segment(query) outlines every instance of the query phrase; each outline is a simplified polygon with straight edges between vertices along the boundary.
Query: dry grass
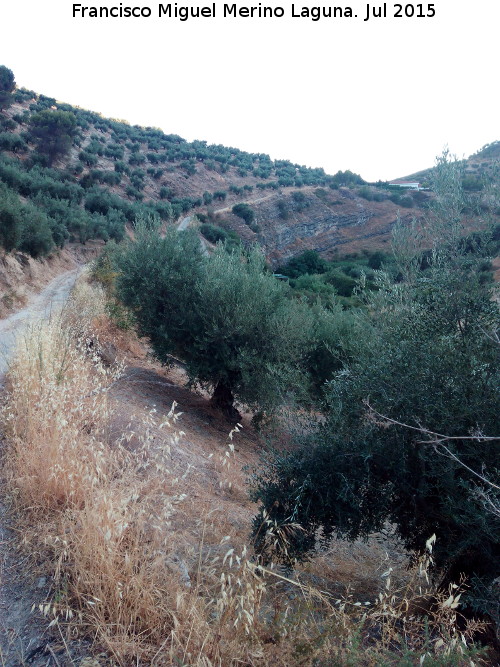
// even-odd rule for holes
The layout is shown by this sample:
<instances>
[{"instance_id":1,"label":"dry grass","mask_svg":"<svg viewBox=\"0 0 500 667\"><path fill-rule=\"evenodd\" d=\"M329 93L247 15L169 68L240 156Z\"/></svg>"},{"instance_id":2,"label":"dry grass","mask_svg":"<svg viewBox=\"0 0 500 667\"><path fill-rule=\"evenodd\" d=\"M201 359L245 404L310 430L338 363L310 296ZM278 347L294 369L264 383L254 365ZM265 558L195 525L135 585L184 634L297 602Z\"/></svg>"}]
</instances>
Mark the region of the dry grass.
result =
<instances>
[{"instance_id":1,"label":"dry grass","mask_svg":"<svg viewBox=\"0 0 500 667\"><path fill-rule=\"evenodd\" d=\"M457 627L458 588L442 599L434 598L430 612L420 613L418 605L429 607L430 585L427 578L431 554L400 587L392 584L390 568L371 577L383 582L371 600L336 594L334 578L338 573L325 553L313 565L299 566L292 572L273 565L263 567L246 542L252 508L240 512L241 522L231 520L227 507L238 505L243 494L243 476L232 441L238 437L237 428L212 458L206 457L207 473L202 475L174 455L182 443L175 405L164 417L153 410L134 416L118 438L112 427L114 406L109 391L119 380L121 367L104 368L95 336L90 336L90 323L105 310L102 293L82 283L61 318L32 327L20 342L9 376L8 396L2 417L9 440L8 473L26 537L49 562L55 582L55 596L41 608L53 622L71 633L88 633L119 664L216 666L257 665L364 665L399 664L472 665L466 644L474 627L460 633ZM283 529L268 524L270 540L283 538ZM373 569L380 567L386 555L382 548L374 557Z\"/></svg>"}]
</instances>

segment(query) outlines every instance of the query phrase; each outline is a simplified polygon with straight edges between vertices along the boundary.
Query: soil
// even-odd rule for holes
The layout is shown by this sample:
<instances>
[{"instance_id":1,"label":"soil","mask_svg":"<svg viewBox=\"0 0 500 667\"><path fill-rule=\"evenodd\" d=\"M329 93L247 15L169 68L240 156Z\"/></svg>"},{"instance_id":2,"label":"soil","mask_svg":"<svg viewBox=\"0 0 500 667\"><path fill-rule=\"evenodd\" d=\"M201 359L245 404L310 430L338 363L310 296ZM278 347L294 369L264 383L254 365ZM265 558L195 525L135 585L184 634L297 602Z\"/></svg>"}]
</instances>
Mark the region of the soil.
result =
<instances>
[{"instance_id":1,"label":"soil","mask_svg":"<svg viewBox=\"0 0 500 667\"><path fill-rule=\"evenodd\" d=\"M5 667L79 664L73 662L70 652L82 654L82 643L69 649L65 637L46 634L47 622L40 614L32 613L32 607L50 599L50 579L41 572L36 572L32 558L21 551L18 532L12 522L9 511L11 500L4 480L0 480L0 664ZM30 320L48 315L64 303L81 269L73 258L71 263L76 267L53 278L44 290L36 296L31 295L28 299L28 305L22 310L0 321L0 389L3 384L3 379L17 337ZM0 430L0 455L3 456L4 441Z\"/></svg>"},{"instance_id":2,"label":"soil","mask_svg":"<svg viewBox=\"0 0 500 667\"><path fill-rule=\"evenodd\" d=\"M84 245L70 242L63 250L57 250L48 257L41 259L35 259L21 252L9 253L0 250L0 320L26 306L32 298L36 297L50 282L64 273L92 260L102 250L103 242L99 241L91 241Z\"/></svg>"}]
</instances>

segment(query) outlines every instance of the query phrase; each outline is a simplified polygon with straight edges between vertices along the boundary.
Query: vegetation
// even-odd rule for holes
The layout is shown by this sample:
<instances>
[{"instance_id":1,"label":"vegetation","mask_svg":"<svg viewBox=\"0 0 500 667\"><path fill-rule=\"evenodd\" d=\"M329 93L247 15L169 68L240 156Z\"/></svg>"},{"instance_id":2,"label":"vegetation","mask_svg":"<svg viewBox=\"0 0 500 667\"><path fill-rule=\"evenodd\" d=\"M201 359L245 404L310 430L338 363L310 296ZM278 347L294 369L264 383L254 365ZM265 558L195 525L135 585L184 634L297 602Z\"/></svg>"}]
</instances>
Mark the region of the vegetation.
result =
<instances>
[{"instance_id":1,"label":"vegetation","mask_svg":"<svg viewBox=\"0 0 500 667\"><path fill-rule=\"evenodd\" d=\"M293 258L277 270L279 272L291 278L297 278L300 276L307 274L319 274L324 273L327 269L327 265L326 261L322 259L316 251L308 250Z\"/></svg>"},{"instance_id":2,"label":"vegetation","mask_svg":"<svg viewBox=\"0 0 500 667\"><path fill-rule=\"evenodd\" d=\"M369 252L364 253L360 256L356 255L347 257L341 260L325 261L316 251L306 251L290 260L277 271L291 278L289 282L296 296L301 296L312 302L319 298L325 306L330 307L334 297L346 307L363 305L355 293L363 289L378 290L375 280L375 270L381 268L382 261L393 277L398 273L391 257L379 251Z\"/></svg>"},{"instance_id":3,"label":"vegetation","mask_svg":"<svg viewBox=\"0 0 500 667\"><path fill-rule=\"evenodd\" d=\"M148 336L156 354L161 361L168 362L171 354L179 355L185 362L191 380L214 387L213 402L232 418L239 418L232 404L235 398L249 406L261 409L271 409L280 403L294 385L300 386L300 360L305 357L308 332L308 311L304 306L287 298L284 287L265 271L264 257L257 248L245 256L238 251L228 254L223 247L218 248L210 259L203 257L196 233L168 230L165 238L158 240L155 230L141 225L136 238L116 260L120 272L117 282L117 294L135 314L141 334Z\"/></svg>"},{"instance_id":4,"label":"vegetation","mask_svg":"<svg viewBox=\"0 0 500 667\"><path fill-rule=\"evenodd\" d=\"M208 223L201 224L199 229L202 235L211 243L223 243L227 250L233 250L242 243L236 233Z\"/></svg>"},{"instance_id":5,"label":"vegetation","mask_svg":"<svg viewBox=\"0 0 500 667\"><path fill-rule=\"evenodd\" d=\"M57 591L50 612L82 621L121 664L153 664L160 655L168 664L357 665L470 665L479 652L466 644L480 625L457 619L456 608L467 593L467 605L500 622L494 584L500 560L500 512L498 450L500 317L489 258L500 249L499 226L466 235L459 225L465 211L493 211L494 196L486 178L465 174L444 155L432 175L433 203L424 226L398 225L394 238L395 256L376 251L327 262L314 251L303 252L278 269L290 282L275 279L258 248L244 249L236 234L213 224L211 210L199 215L202 235L217 247L207 257L195 231L157 233L160 223L252 190L254 185L236 185L228 179L250 175L259 189L321 185L314 194L297 190L276 205L281 219L329 199L328 188L355 187L359 196L380 201L388 197L404 208L421 202L420 194L389 190L385 184L369 185L349 170L335 175L200 141L190 143L156 129L134 127L15 88L12 71L0 67L0 103L19 102L25 111L0 117L0 243L7 252L20 250L40 258L71 239L112 241L94 268L94 275L107 289L107 304L100 288L80 287L60 323L55 320L28 333L11 368L2 429L9 441L7 472L17 504L44 527L33 537L34 553L49 553L55 565ZM180 448L173 457L161 430L177 419L174 408L163 421L150 413L141 425L114 438L108 393L119 380L120 367L105 368L93 327L120 327L119 335L129 335L134 323L163 364L181 358L191 382L212 390L212 403L234 422L238 419L237 402L254 412L254 425L272 415L275 438L253 477L253 498L261 503L250 545L242 508L228 520L223 503L234 498L227 471L236 454L232 443L218 456L203 458L201 482L189 478ZM324 573L328 542L347 550L344 542L392 529L419 563L404 589L393 590L389 578L368 600L337 593L339 580ZM225 189L186 197L203 168L228 176ZM208 483L216 483L215 501L203 526L199 520L200 497ZM231 209L256 231L253 208L240 202ZM189 189L179 188L165 176L180 169ZM135 225L134 239L124 240L126 223ZM437 567L432 583L425 583L433 561ZM483 149L483 155L497 152L497 142ZM302 582L319 580L322 591ZM244 498L242 474L237 492ZM135 447L122 446L134 437Z\"/></svg>"},{"instance_id":6,"label":"vegetation","mask_svg":"<svg viewBox=\"0 0 500 667\"><path fill-rule=\"evenodd\" d=\"M4 114L0 115L0 180L2 186L0 243L8 250L22 249L41 256L73 239L85 242L90 238L119 239L123 237L126 222L133 224L137 216L159 215L163 220L169 221L189 212L193 207L225 200L228 191L221 189L194 197L178 195L165 177L169 172L181 170L186 177L194 175L202 164L223 173L251 174L257 171L264 187L272 176L298 171L304 181L313 184L325 183L329 179L323 171L294 166L286 161L272 162L267 155L245 153L236 149L210 145L197 141L189 143L176 135L166 135L157 129L132 126L65 104L60 104L54 99L15 87L14 75L7 67L0 67L0 99L5 109L14 98L25 109L11 118ZM244 204L240 212L253 230L254 212ZM252 190L253 186L246 183L242 186L229 185L229 192L243 194ZM28 222L33 209L31 204L37 208L36 225ZM218 232L219 238L226 234L228 242L235 244L237 240L228 232ZM275 177L269 185L277 188L278 182ZM40 237L35 243L33 236Z\"/></svg>"},{"instance_id":7,"label":"vegetation","mask_svg":"<svg viewBox=\"0 0 500 667\"><path fill-rule=\"evenodd\" d=\"M379 277L379 290L366 295L368 307L357 315L364 320L355 353L328 382L324 422L291 451L279 451L270 456L255 478L254 497L262 502L262 511L255 524L259 541L262 512L278 525L299 522L302 530L294 532L292 554L298 557L315 550L319 528L323 542L335 535L353 539L383 528L389 521L410 550L418 551L430 534L440 535L434 558L442 573L443 586L465 574L472 588L471 596L484 612L493 609L491 582L498 574L500 546L498 443L500 311L489 286L481 279L476 265L483 260L464 251L457 224L460 218L460 182L446 158L439 166L438 174L447 189L440 192L436 213L431 225L434 248L423 269L419 237L411 227L398 231L398 257L403 283Z\"/></svg>"},{"instance_id":8,"label":"vegetation","mask_svg":"<svg viewBox=\"0 0 500 667\"><path fill-rule=\"evenodd\" d=\"M31 116L30 121L30 135L36 142L38 152L47 157L49 166L56 159L66 154L71 146L72 140L76 132L77 121L74 113L63 111L54 111L44 110Z\"/></svg>"},{"instance_id":9,"label":"vegetation","mask_svg":"<svg viewBox=\"0 0 500 667\"><path fill-rule=\"evenodd\" d=\"M236 215L244 220L247 225L251 225L255 218L255 214L253 210L249 205L244 203L240 203L232 207L232 212Z\"/></svg>"},{"instance_id":10,"label":"vegetation","mask_svg":"<svg viewBox=\"0 0 500 667\"><path fill-rule=\"evenodd\" d=\"M8 442L5 471L16 504L18 524L27 548L54 583L54 597L40 607L71 659L72 636L87 633L96 644L95 652L123 665L156 663L227 667L258 662L261 667L299 665L430 665L434 667L461 667L486 664L488 656L470 640L481 625L464 622L457 613L462 586L438 595L430 583L434 539L428 541L425 557L407 572L388 569L380 579L380 570L359 572L360 567L374 567L385 559L384 549L372 542L372 561L361 548L352 558L338 542L334 561L350 572L340 583L339 572L324 558L315 569L299 566L284 575L275 563L265 567L245 539L247 508L240 499L244 490L235 440L241 438L237 428L211 454L201 438L202 457L187 467L181 458L184 444L175 404L161 416L155 410L134 415L134 424L115 437L117 402L107 400L114 386L125 380L119 367L105 368L96 349L91 355L85 341L95 340L95 322L103 323L103 292L80 283L61 318L56 317L29 330L11 365L7 401L1 416ZM344 590L358 574L366 588L337 594L339 582ZM275 543L286 544L282 533L270 526ZM422 612L432 594L436 603L429 613ZM48 629L43 645L55 646ZM199 520L200 501L206 510L204 521ZM306 582L320 580L321 588Z\"/></svg>"},{"instance_id":11,"label":"vegetation","mask_svg":"<svg viewBox=\"0 0 500 667\"><path fill-rule=\"evenodd\" d=\"M8 68L4 66L0 66L0 111L6 108L11 105L12 99L12 94L15 88L15 80L13 72Z\"/></svg>"},{"instance_id":12,"label":"vegetation","mask_svg":"<svg viewBox=\"0 0 500 667\"><path fill-rule=\"evenodd\" d=\"M494 577L500 554L499 521L488 511L482 496L494 494L494 489L470 470L498 481L496 444L481 438L481 434L495 437L500 400L498 393L498 346L491 338L500 326L498 311L487 292L467 269L436 267L434 273L411 288L392 287L373 298L377 316L376 323L367 315L365 338L351 364L328 385L328 422L301 448L289 455L279 454L259 482L257 494L273 519L283 522L293 516L303 527L296 545L298 553L314 547L317 527L321 526L326 538L333 533L353 538L382 528L386 520L394 523L409 549L418 549L426 535L437 532L441 543L436 553L438 565L447 570L447 580L455 579L462 573ZM442 446L438 435L435 447L421 428L452 438Z\"/></svg>"},{"instance_id":13,"label":"vegetation","mask_svg":"<svg viewBox=\"0 0 500 667\"><path fill-rule=\"evenodd\" d=\"M61 248L68 239L76 239L84 243L90 238L115 239L123 239L125 220L133 218L138 211L118 197L107 194L105 189L92 188L84 199L85 190L72 179L56 170L38 166L20 165L18 161L0 156L0 239L2 244L8 251L18 249L37 256L43 256L56 246ZM27 199L26 204L20 199L19 194Z\"/></svg>"}]
</instances>

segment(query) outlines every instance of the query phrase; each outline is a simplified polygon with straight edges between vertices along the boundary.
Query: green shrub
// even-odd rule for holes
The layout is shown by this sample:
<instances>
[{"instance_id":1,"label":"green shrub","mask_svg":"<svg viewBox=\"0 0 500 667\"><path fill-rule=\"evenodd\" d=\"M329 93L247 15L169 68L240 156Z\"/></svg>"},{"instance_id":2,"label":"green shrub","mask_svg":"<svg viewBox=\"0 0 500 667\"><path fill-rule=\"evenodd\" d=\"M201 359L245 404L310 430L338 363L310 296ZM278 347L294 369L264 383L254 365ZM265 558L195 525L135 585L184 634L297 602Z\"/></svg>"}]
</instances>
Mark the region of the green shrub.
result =
<instances>
[{"instance_id":1,"label":"green shrub","mask_svg":"<svg viewBox=\"0 0 500 667\"><path fill-rule=\"evenodd\" d=\"M370 254L368 260L368 266L372 269L376 270L381 269L382 265L386 260L386 254L381 251L377 251Z\"/></svg>"},{"instance_id":2,"label":"green shrub","mask_svg":"<svg viewBox=\"0 0 500 667\"><path fill-rule=\"evenodd\" d=\"M50 222L46 214L30 204L22 208L22 214L23 222L21 240L18 246L20 250L36 258L47 255L54 248Z\"/></svg>"},{"instance_id":3,"label":"green shrub","mask_svg":"<svg viewBox=\"0 0 500 667\"><path fill-rule=\"evenodd\" d=\"M254 220L255 216L255 212L253 210L249 205L244 203L240 203L233 206L231 211L236 215L244 220L247 225L251 225Z\"/></svg>"},{"instance_id":4,"label":"green shrub","mask_svg":"<svg viewBox=\"0 0 500 667\"><path fill-rule=\"evenodd\" d=\"M284 220L288 220L289 214L288 208L284 200L280 200L279 202L278 200L277 206L279 213L279 217Z\"/></svg>"},{"instance_id":5,"label":"green shrub","mask_svg":"<svg viewBox=\"0 0 500 667\"><path fill-rule=\"evenodd\" d=\"M79 160L89 167L91 167L97 165L98 161L98 157L96 154L81 150L79 154Z\"/></svg>"},{"instance_id":6,"label":"green shrub","mask_svg":"<svg viewBox=\"0 0 500 667\"><path fill-rule=\"evenodd\" d=\"M70 112L55 110L44 110L32 115L30 119L30 135L36 142L38 152L47 157L49 163L61 156L67 153L71 145L72 139L76 133L77 123L75 115Z\"/></svg>"},{"instance_id":7,"label":"green shrub","mask_svg":"<svg viewBox=\"0 0 500 667\"><path fill-rule=\"evenodd\" d=\"M4 66L0 66L0 110L7 108L13 102L13 93L15 89L15 79L12 70Z\"/></svg>"},{"instance_id":8,"label":"green shrub","mask_svg":"<svg viewBox=\"0 0 500 667\"><path fill-rule=\"evenodd\" d=\"M12 133L6 132L0 132L0 150L4 150L9 151L16 153L25 151L27 148L26 142L24 140L20 135Z\"/></svg>"},{"instance_id":9,"label":"green shrub","mask_svg":"<svg viewBox=\"0 0 500 667\"><path fill-rule=\"evenodd\" d=\"M310 202L306 196L303 192L293 192L292 195L293 204L294 208L297 212L301 212L306 209L310 206Z\"/></svg>"},{"instance_id":10,"label":"green shrub","mask_svg":"<svg viewBox=\"0 0 500 667\"><path fill-rule=\"evenodd\" d=\"M4 184L0 183L0 244L8 253L18 247L21 241L22 229L23 224L19 199L15 194L8 190Z\"/></svg>"},{"instance_id":11,"label":"green shrub","mask_svg":"<svg viewBox=\"0 0 500 667\"><path fill-rule=\"evenodd\" d=\"M307 274L319 274L323 273L327 270L328 266L327 262L321 258L317 252L312 250L308 250L291 259L284 265L278 271L292 278L297 278L302 275Z\"/></svg>"},{"instance_id":12,"label":"green shrub","mask_svg":"<svg viewBox=\"0 0 500 667\"><path fill-rule=\"evenodd\" d=\"M357 191L358 196L363 198L369 201L373 201L374 197L372 190L369 186L366 185L362 187Z\"/></svg>"},{"instance_id":13,"label":"green shrub","mask_svg":"<svg viewBox=\"0 0 500 667\"><path fill-rule=\"evenodd\" d=\"M359 313L361 328L356 335L356 351L329 383L325 423L293 450L274 454L255 477L255 493L273 522L299 522L303 529L293 534L289 555L299 556L314 549L319 532L325 541L333 534L352 539L381 529L388 522L394 526L408 549L418 551L433 533L438 536L433 556L443 575L442 586L459 580L462 573L469 577L474 594L480 584L487 587L497 575L500 560L499 477L497 444L480 436L498 436L500 351L495 336L500 327L500 310L469 260L452 253L448 245L445 253L413 281L397 285L388 284L373 296L368 309ZM261 516L254 525L261 526Z\"/></svg>"},{"instance_id":14,"label":"green shrub","mask_svg":"<svg viewBox=\"0 0 500 667\"><path fill-rule=\"evenodd\" d=\"M228 233L223 229L214 225L205 223L200 226L200 231L205 238L211 243L224 242L228 239Z\"/></svg>"}]
</instances>

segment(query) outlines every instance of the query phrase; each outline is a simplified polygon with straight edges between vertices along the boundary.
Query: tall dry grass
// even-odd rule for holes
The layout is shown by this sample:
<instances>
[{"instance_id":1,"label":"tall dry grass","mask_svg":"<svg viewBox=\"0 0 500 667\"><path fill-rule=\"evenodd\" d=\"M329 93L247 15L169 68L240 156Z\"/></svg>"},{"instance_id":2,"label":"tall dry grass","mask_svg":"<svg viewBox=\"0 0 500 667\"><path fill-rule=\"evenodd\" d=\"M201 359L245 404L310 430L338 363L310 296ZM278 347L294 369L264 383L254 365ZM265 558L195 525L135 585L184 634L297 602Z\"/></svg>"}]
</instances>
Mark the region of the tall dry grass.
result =
<instances>
[{"instance_id":1,"label":"tall dry grass","mask_svg":"<svg viewBox=\"0 0 500 667\"><path fill-rule=\"evenodd\" d=\"M109 652L118 664L218 666L255 665L379 665L384 664L471 665L475 652L467 647L472 627L459 631L457 621L458 589L443 598L435 597L430 612L420 613L418 604L429 600L431 586L427 578L431 553L402 590L395 589L387 572L378 599L358 601L348 595L338 599L324 586L313 586L298 565L294 572L271 564L264 567L244 539L250 526L236 527L213 504L200 508L200 482L190 470L181 475L172 465L172 450L180 443L175 408L162 417L153 411L131 420L128 430L112 437L113 402L109 390L120 378L120 368L105 368L100 359L98 343L91 335L91 319L103 313L103 295L83 282L60 317L32 326L21 339L9 375L8 394L2 417L9 440L7 471L25 533L44 555L54 577L53 597L39 605L51 620L69 633L87 633ZM234 432L213 461L215 499L232 495L236 454L232 442ZM268 524L269 542L286 540L286 530Z\"/></svg>"}]
</instances>

